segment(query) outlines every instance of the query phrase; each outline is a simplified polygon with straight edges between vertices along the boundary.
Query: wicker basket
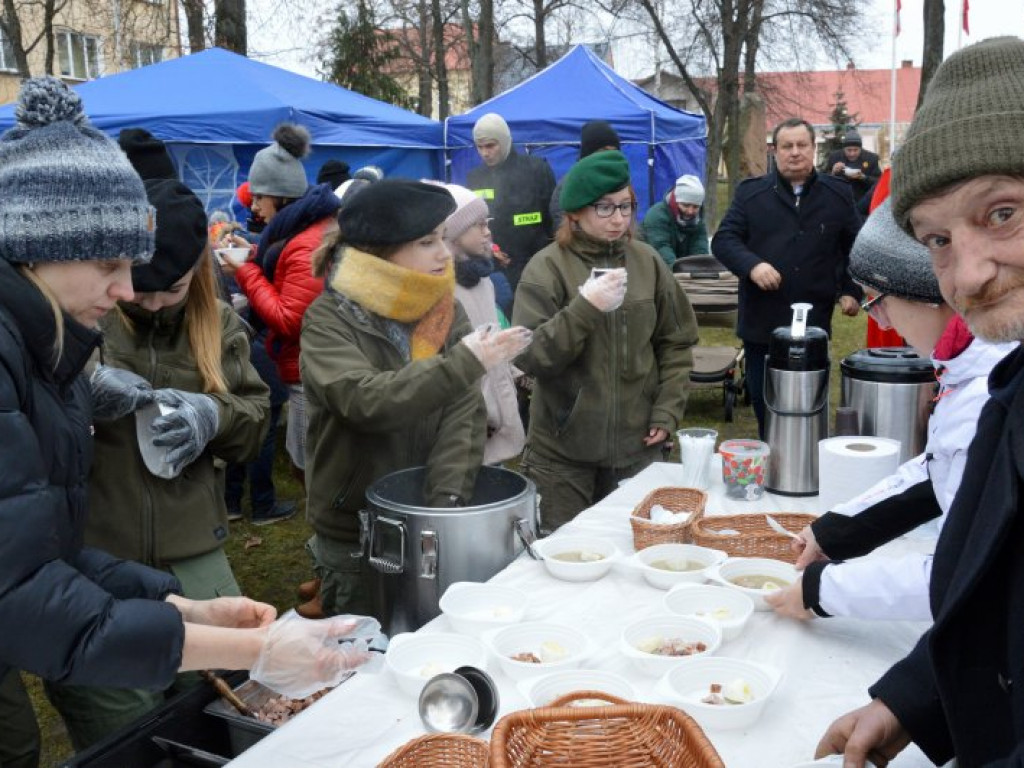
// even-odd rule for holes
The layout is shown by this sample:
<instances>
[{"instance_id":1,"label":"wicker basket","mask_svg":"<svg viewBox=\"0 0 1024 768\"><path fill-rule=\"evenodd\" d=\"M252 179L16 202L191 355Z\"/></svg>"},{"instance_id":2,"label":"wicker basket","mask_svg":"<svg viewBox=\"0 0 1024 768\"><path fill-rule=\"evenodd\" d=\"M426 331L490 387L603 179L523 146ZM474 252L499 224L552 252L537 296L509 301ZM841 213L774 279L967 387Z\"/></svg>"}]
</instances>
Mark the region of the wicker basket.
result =
<instances>
[{"instance_id":1,"label":"wicker basket","mask_svg":"<svg viewBox=\"0 0 1024 768\"><path fill-rule=\"evenodd\" d=\"M732 557L760 557L771 558L793 563L797 556L791 548L792 539L776 532L769 527L764 514L744 514L738 515L703 517L693 526L692 535L694 543L700 546L723 550ZM772 513L772 517L788 530L797 533L816 519L816 515L792 513ZM731 530L738 534L721 534L720 530Z\"/></svg>"},{"instance_id":2,"label":"wicker basket","mask_svg":"<svg viewBox=\"0 0 1024 768\"><path fill-rule=\"evenodd\" d=\"M708 494L698 489L679 487L662 487L651 491L634 510L630 518L634 539L634 549L638 551L657 544L670 543L691 543L691 528L703 514ZM671 524L658 524L650 522L650 511L656 503L671 512L687 512L691 514L686 522Z\"/></svg>"},{"instance_id":3,"label":"wicker basket","mask_svg":"<svg viewBox=\"0 0 1024 768\"><path fill-rule=\"evenodd\" d=\"M394 751L379 764L378 768L485 768L489 763L489 751L487 742L467 735L438 733L417 737Z\"/></svg>"},{"instance_id":4,"label":"wicker basket","mask_svg":"<svg viewBox=\"0 0 1024 768\"><path fill-rule=\"evenodd\" d=\"M692 718L674 707L626 702L602 692L578 691L559 698L548 707L514 712L500 719L493 731L490 749L490 768L599 768L724 768L724 763L704 733ZM611 706L568 706L577 699L599 699L609 702Z\"/></svg>"}]
</instances>

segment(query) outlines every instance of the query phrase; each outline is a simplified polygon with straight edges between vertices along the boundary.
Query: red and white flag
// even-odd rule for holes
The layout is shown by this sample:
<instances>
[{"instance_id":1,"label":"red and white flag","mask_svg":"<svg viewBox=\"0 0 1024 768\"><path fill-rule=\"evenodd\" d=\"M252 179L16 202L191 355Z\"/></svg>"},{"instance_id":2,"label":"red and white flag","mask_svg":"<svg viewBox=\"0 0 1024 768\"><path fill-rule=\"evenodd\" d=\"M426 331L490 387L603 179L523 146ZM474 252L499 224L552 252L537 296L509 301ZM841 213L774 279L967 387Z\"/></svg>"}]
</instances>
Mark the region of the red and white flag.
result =
<instances>
[{"instance_id":1,"label":"red and white flag","mask_svg":"<svg viewBox=\"0 0 1024 768\"><path fill-rule=\"evenodd\" d=\"M901 31L900 18L900 14L902 6L901 0L895 0L895 35L898 36ZM965 20L966 20L966 15L964 16Z\"/></svg>"},{"instance_id":2,"label":"red and white flag","mask_svg":"<svg viewBox=\"0 0 1024 768\"><path fill-rule=\"evenodd\" d=\"M963 0L962 11L962 26L964 34L970 35L969 22L969 0Z\"/></svg>"}]
</instances>

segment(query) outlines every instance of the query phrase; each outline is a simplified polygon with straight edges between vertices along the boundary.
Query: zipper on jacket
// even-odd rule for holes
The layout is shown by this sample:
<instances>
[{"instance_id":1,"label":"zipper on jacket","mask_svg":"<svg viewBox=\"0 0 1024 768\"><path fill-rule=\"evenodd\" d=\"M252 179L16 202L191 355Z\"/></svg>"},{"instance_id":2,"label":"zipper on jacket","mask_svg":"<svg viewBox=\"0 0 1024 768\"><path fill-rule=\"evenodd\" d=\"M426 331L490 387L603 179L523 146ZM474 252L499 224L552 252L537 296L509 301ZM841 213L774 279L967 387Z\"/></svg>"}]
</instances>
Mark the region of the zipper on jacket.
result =
<instances>
[{"instance_id":1,"label":"zipper on jacket","mask_svg":"<svg viewBox=\"0 0 1024 768\"><path fill-rule=\"evenodd\" d=\"M148 472L142 472L143 500L141 515L141 527L142 543L141 550L143 554L145 564L156 567L155 512L153 498L150 486L150 477ZM149 325L148 342L148 352L150 367L148 378L154 389L159 388L157 380L158 358L155 348L155 341L156 327L154 322Z\"/></svg>"}]
</instances>

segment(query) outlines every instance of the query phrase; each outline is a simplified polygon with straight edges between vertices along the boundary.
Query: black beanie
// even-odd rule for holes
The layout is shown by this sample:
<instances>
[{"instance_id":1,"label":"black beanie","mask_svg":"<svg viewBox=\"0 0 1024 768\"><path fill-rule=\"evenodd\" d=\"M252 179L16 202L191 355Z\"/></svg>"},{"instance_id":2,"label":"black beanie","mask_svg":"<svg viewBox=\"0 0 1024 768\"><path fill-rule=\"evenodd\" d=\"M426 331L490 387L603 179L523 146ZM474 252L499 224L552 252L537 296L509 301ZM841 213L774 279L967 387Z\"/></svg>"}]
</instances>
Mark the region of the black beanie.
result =
<instances>
[{"instance_id":1,"label":"black beanie","mask_svg":"<svg viewBox=\"0 0 1024 768\"><path fill-rule=\"evenodd\" d=\"M586 123L581 129L580 152L580 159L584 158L603 148L610 147L617 149L621 148L620 138L610 123L604 120L593 120Z\"/></svg>"},{"instance_id":2,"label":"black beanie","mask_svg":"<svg viewBox=\"0 0 1024 768\"><path fill-rule=\"evenodd\" d=\"M137 292L158 292L168 290L197 263L207 244L207 218L202 204L190 189L180 182L166 179L149 179L144 182L149 203L156 209L156 248L154 256L148 264L132 267L133 288Z\"/></svg>"},{"instance_id":3,"label":"black beanie","mask_svg":"<svg viewBox=\"0 0 1024 768\"><path fill-rule=\"evenodd\" d=\"M349 172L350 168L349 164L341 160L333 159L328 159L320 168L316 177L316 184L321 184L325 183L329 184L332 188L336 188L346 181L350 178Z\"/></svg>"},{"instance_id":4,"label":"black beanie","mask_svg":"<svg viewBox=\"0 0 1024 768\"><path fill-rule=\"evenodd\" d=\"M178 180L178 174L163 142L144 129L140 128L128 128L122 130L118 136L118 142L122 149L128 157L131 164L142 179L167 179Z\"/></svg>"},{"instance_id":5,"label":"black beanie","mask_svg":"<svg viewBox=\"0 0 1024 768\"><path fill-rule=\"evenodd\" d=\"M364 187L341 208L338 219L343 242L359 245L396 245L412 241L431 232L457 209L456 201L443 186L404 179L386 179Z\"/></svg>"}]
</instances>

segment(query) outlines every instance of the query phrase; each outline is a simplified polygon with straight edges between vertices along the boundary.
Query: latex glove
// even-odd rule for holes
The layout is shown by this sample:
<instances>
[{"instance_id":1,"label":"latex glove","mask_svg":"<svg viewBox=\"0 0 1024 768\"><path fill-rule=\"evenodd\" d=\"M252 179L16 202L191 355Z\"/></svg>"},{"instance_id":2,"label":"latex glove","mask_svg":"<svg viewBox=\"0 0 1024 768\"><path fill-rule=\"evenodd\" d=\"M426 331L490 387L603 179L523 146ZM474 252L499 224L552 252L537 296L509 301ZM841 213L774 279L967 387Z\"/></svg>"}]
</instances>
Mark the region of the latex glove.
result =
<instances>
[{"instance_id":1,"label":"latex glove","mask_svg":"<svg viewBox=\"0 0 1024 768\"><path fill-rule=\"evenodd\" d=\"M584 298L598 310L606 313L618 309L624 301L627 285L626 269L622 268L611 269L596 277L592 275L579 289Z\"/></svg>"},{"instance_id":2,"label":"latex glove","mask_svg":"<svg viewBox=\"0 0 1024 768\"><path fill-rule=\"evenodd\" d=\"M504 330L496 331L493 325L485 325L466 335L462 341L471 351L485 369L489 370L503 363L510 362L528 347L532 340L532 331L522 326L517 326Z\"/></svg>"},{"instance_id":3,"label":"latex glove","mask_svg":"<svg viewBox=\"0 0 1024 768\"><path fill-rule=\"evenodd\" d=\"M250 677L280 694L293 698L304 698L324 688L337 686L351 670L377 671L383 663L383 655L369 651L383 641L379 623L371 617L353 616L339 616L322 620L308 620L300 617L292 610L270 626L258 659L250 671Z\"/></svg>"},{"instance_id":4,"label":"latex glove","mask_svg":"<svg viewBox=\"0 0 1024 768\"><path fill-rule=\"evenodd\" d=\"M90 379L94 419L101 421L112 421L121 418L154 401L155 395L151 384L144 378L130 371L98 364Z\"/></svg>"},{"instance_id":5,"label":"latex glove","mask_svg":"<svg viewBox=\"0 0 1024 768\"><path fill-rule=\"evenodd\" d=\"M217 404L212 398L206 395L190 393L174 389L161 389L154 392L157 402L174 409L171 413L161 416L154 420L152 430L156 436L153 441L154 445L168 449L165 459L175 475L198 458L218 430L219 412Z\"/></svg>"}]
</instances>

